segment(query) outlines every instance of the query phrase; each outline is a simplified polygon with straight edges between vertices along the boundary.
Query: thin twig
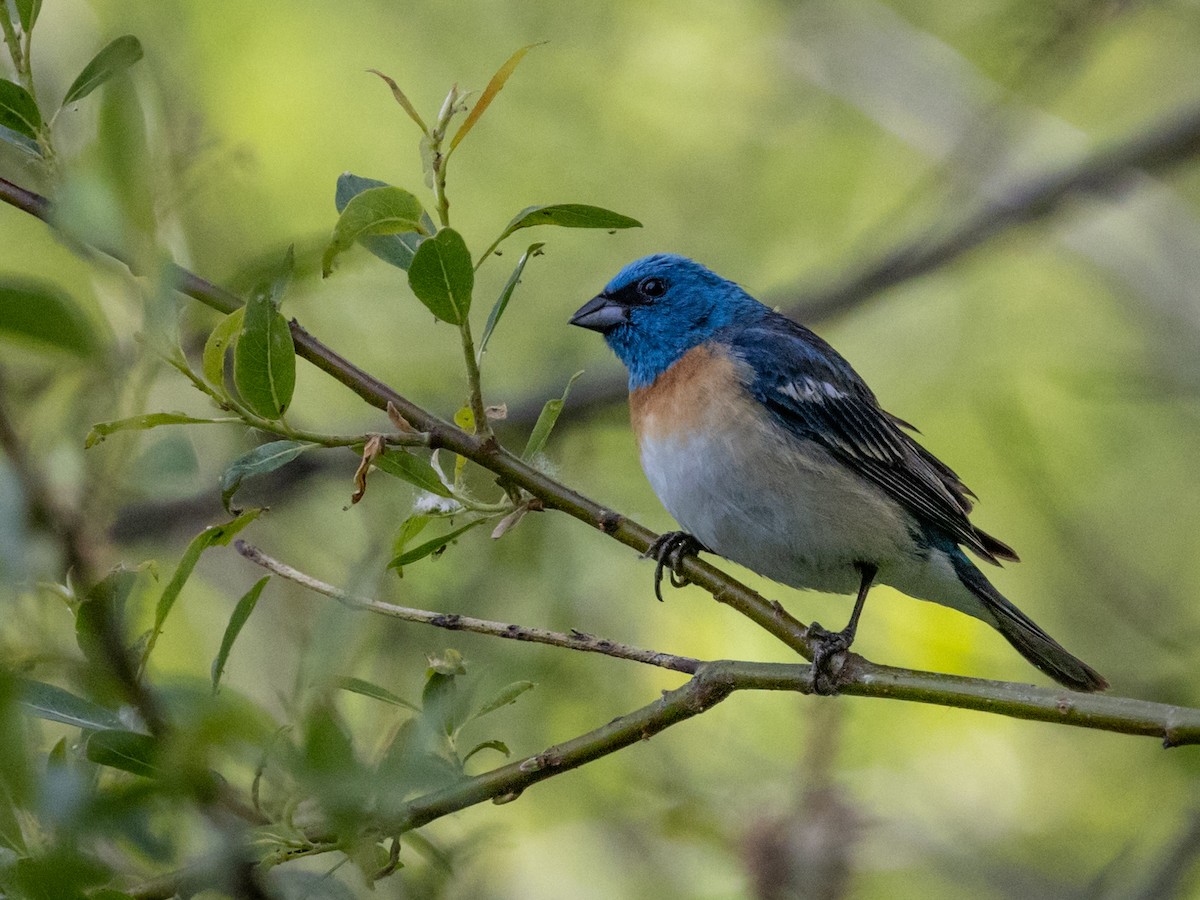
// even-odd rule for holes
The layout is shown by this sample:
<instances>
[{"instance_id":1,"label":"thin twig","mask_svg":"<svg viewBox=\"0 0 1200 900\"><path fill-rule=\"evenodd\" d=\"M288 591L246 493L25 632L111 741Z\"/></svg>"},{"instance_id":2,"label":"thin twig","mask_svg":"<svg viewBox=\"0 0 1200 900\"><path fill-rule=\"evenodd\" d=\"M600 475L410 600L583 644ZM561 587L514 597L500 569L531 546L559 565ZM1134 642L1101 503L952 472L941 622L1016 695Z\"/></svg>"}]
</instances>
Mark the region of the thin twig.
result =
<instances>
[{"instance_id":1,"label":"thin twig","mask_svg":"<svg viewBox=\"0 0 1200 900\"><path fill-rule=\"evenodd\" d=\"M367 597L351 594L306 574L268 555L259 549L238 538L234 543L237 552L250 561L286 579L352 607L412 622L418 622L450 630L474 632L507 639L552 645L585 652L593 652L691 674L695 672L702 662L697 659L634 647L576 631L564 633L453 614L447 614L401 606Z\"/></svg>"}]
</instances>

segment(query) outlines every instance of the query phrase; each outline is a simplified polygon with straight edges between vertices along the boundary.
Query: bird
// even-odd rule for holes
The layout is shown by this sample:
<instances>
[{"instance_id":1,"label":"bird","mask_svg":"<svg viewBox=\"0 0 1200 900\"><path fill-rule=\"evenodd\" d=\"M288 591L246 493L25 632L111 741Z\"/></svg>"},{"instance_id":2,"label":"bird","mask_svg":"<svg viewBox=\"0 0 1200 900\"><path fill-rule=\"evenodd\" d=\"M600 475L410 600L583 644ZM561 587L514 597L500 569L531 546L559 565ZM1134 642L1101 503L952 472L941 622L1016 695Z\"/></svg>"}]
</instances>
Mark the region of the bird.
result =
<instances>
[{"instance_id":1,"label":"bird","mask_svg":"<svg viewBox=\"0 0 1200 900\"><path fill-rule=\"evenodd\" d=\"M676 586L686 583L680 567L685 555L706 551L734 561L773 581L801 589L856 596L850 621L839 633L812 624L814 685L820 694L838 691L835 661L852 645L868 592L878 582L972 616L994 627L1028 662L1065 687L1086 693L1106 689L1106 679L1059 644L994 587L963 549L989 564L1019 560L1012 548L971 523L974 495L951 469L914 439L915 426L885 411L865 381L834 348L814 332L756 300L740 286L685 256L657 253L629 263L568 321L600 334L628 371L630 413L644 472L658 498L683 530L663 534L647 552L659 562L654 585L658 598L664 565Z\"/></svg>"}]
</instances>

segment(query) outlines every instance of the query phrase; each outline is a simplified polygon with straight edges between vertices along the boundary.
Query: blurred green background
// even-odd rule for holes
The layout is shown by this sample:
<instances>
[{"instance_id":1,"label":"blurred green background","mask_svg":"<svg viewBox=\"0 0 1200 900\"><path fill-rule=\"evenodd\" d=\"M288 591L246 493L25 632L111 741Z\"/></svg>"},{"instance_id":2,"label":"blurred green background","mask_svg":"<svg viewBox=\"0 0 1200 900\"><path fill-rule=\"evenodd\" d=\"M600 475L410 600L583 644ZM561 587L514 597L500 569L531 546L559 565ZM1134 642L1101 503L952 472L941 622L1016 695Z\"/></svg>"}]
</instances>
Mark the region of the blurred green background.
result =
<instances>
[{"instance_id":1,"label":"blurred green background","mask_svg":"<svg viewBox=\"0 0 1200 900\"><path fill-rule=\"evenodd\" d=\"M455 334L412 299L401 274L356 248L324 282L317 262L335 220L334 181L345 170L424 192L414 129L367 67L391 74L430 119L452 82L477 91L517 46L548 41L530 54L452 162L452 222L478 252L518 209L537 203L595 203L641 219L644 228L614 233L543 229L546 255L533 261L484 361L486 399L519 413L558 393L573 371L586 370L549 446L547 465L560 480L658 530L672 527L640 471L622 400L606 401L620 368L597 337L566 326L567 317L629 259L658 250L686 253L805 320L804 304L898 245L936 240L1034 174L1071 165L1092 149L1141 134L1200 96L1200 4L1193 2L666 2L502 2L46 0L34 42L39 94L57 99L96 49L118 34L136 33L147 53L133 74L144 109L159 240L184 267L240 290L294 241L300 273L284 309L318 337L418 403L450 417L466 396ZM1186 897L1197 845L1196 750L1165 751L1154 741L874 700L743 694L648 742L535 788L513 805L475 807L424 830L439 850L377 886L378 897ZM1131 175L1113 197L1072 200L1052 218L1004 234L933 272L806 320L850 359L890 411L910 421L981 497L976 522L1016 546L1024 561L993 576L1004 593L1128 696L1197 706L1200 622L1200 404L1200 167L1185 163L1160 176ZM693 587L653 602L650 563L564 515L534 515L497 543L478 530L399 579L383 569L414 492L377 475L363 504L347 509L355 458L329 450L290 475L246 491L272 510L246 534L253 543L322 579L410 606L568 630L702 658L793 659L785 648ZM204 398L141 349L142 304L122 269L82 258L29 216L0 205L0 264L5 272L53 281L85 305L110 346L101 359L77 360L0 339L4 403L63 504L80 508L104 563L155 561L169 574L190 537L219 519L218 476L253 440L236 429L176 429L113 437L84 453L92 423L154 409L209 414ZM524 677L539 687L486 722L519 759L648 702L680 677L616 660L353 616L277 578L268 588L230 658L227 685L278 712L314 666L369 678L409 697L419 692L428 653L458 647L483 693ZM15 466L0 457L1 646L7 667L72 686L70 615L35 585L65 578L55 536L27 520ZM877 589L855 649L874 661L1007 680L1042 680L992 630L965 616ZM234 602L261 574L226 547L204 557L155 653L160 677L203 680ZM301 364L292 423L334 432L382 430L386 421L328 378ZM54 124L69 183L120 170L95 143L97 104L78 104ZM841 625L850 603L780 587L732 570L802 619ZM374 746L395 724L376 703L350 696L342 706L363 746ZM179 299L184 344L196 349L218 316ZM0 149L0 176L47 191L40 175L12 149ZM491 302L523 244L482 269L476 295ZM41 723L29 740L45 750L70 730ZM513 421L500 436L519 448L529 422Z\"/></svg>"}]
</instances>

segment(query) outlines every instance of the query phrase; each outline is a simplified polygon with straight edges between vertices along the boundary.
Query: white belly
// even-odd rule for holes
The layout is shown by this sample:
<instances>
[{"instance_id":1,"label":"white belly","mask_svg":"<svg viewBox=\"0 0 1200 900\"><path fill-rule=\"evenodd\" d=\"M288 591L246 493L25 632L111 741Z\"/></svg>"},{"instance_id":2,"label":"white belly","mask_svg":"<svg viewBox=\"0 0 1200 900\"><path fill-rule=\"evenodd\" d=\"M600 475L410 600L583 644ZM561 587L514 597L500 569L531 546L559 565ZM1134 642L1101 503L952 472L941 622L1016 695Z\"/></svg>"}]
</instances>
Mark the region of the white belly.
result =
<instances>
[{"instance_id":1,"label":"white belly","mask_svg":"<svg viewBox=\"0 0 1200 900\"><path fill-rule=\"evenodd\" d=\"M849 472L816 445L768 433L749 435L742 429L731 429L716 437L674 435L642 438L642 465L656 494L682 527L714 552L789 586L840 593L856 592L861 578L856 562L876 565L884 582L889 569L910 568L918 551L909 529L909 516L880 490Z\"/></svg>"},{"instance_id":2,"label":"white belly","mask_svg":"<svg viewBox=\"0 0 1200 900\"><path fill-rule=\"evenodd\" d=\"M840 464L821 446L794 436L775 425L743 395L754 374L747 365L717 347L702 345L690 351L650 385L630 391L631 416L639 440L643 467L656 494L681 526L709 549L764 576L793 587L845 594L857 592L861 581L860 564L875 565L877 582L892 585L912 596L950 606L994 623L994 619L958 578L945 551L928 547L915 520L884 491Z\"/></svg>"}]
</instances>

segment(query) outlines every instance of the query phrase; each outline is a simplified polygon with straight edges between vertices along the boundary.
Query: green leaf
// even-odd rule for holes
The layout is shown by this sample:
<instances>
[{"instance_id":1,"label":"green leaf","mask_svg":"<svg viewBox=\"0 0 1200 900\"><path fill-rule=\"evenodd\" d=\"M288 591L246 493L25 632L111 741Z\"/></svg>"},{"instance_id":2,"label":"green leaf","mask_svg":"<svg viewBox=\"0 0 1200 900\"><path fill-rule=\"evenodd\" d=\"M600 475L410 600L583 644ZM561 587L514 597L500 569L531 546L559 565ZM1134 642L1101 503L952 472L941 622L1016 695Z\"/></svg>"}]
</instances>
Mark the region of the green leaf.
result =
<instances>
[{"instance_id":1,"label":"green leaf","mask_svg":"<svg viewBox=\"0 0 1200 900\"><path fill-rule=\"evenodd\" d=\"M432 654L427 657L428 664L427 679L433 680L434 675L455 676L467 674L466 661L459 650L452 648L447 648L439 654Z\"/></svg>"},{"instance_id":2,"label":"green leaf","mask_svg":"<svg viewBox=\"0 0 1200 900\"><path fill-rule=\"evenodd\" d=\"M199 463L193 442L177 430L153 441L138 456L131 465L138 474L139 482L148 484L173 483L191 479L199 474ZM240 419L229 419L227 424L242 424Z\"/></svg>"},{"instance_id":3,"label":"green leaf","mask_svg":"<svg viewBox=\"0 0 1200 900\"><path fill-rule=\"evenodd\" d=\"M478 744L462 757L462 761L464 765L469 759L482 750L489 749L497 751L501 753L506 757L510 756L510 751L508 747L504 742L497 740L488 740Z\"/></svg>"},{"instance_id":4,"label":"green leaf","mask_svg":"<svg viewBox=\"0 0 1200 900\"><path fill-rule=\"evenodd\" d=\"M90 189L104 192L92 198L92 203L112 203L107 212L96 208L97 224L107 219L116 227L110 237L94 233L89 239L111 240L131 254L135 267L147 272L159 265L151 248L155 245L157 186L155 171L158 163L151 149L146 111L129 73L119 73L106 86L99 103L96 177L103 180ZM157 331L166 339L176 331L177 308L162 291L148 296L146 329L152 334ZM87 223L72 221L82 210L72 213L68 206L62 213L63 221L77 233ZM78 235L89 240L86 233Z\"/></svg>"},{"instance_id":5,"label":"green leaf","mask_svg":"<svg viewBox=\"0 0 1200 900\"><path fill-rule=\"evenodd\" d=\"M95 732L88 739L86 746L86 757L93 762L146 777L154 777L158 771L156 759L157 755L157 747L155 739L149 735L123 730L109 730Z\"/></svg>"},{"instance_id":6,"label":"green leaf","mask_svg":"<svg viewBox=\"0 0 1200 900\"><path fill-rule=\"evenodd\" d=\"M33 680L22 679L18 682L20 690L20 704L29 713L39 718L89 730L102 730L121 729L125 727L116 712L73 694L57 686Z\"/></svg>"},{"instance_id":7,"label":"green leaf","mask_svg":"<svg viewBox=\"0 0 1200 900\"><path fill-rule=\"evenodd\" d=\"M264 511L260 508L250 510L226 523L208 527L192 539L181 558L171 579L165 587L156 605L155 618L141 658L141 667L144 669L165 622L183 588L205 550L213 546L227 546L233 537L259 516Z\"/></svg>"},{"instance_id":8,"label":"green leaf","mask_svg":"<svg viewBox=\"0 0 1200 900\"><path fill-rule=\"evenodd\" d=\"M372 254L384 261L403 270L408 269L421 237L420 233L414 231L405 233L368 235L359 238L359 243ZM341 213L352 198L369 189L389 186L386 182L354 175L348 172L338 177L335 199L336 210ZM436 232L436 226L426 211L422 211L420 221L427 234Z\"/></svg>"},{"instance_id":9,"label":"green leaf","mask_svg":"<svg viewBox=\"0 0 1200 900\"><path fill-rule=\"evenodd\" d=\"M290 404L295 386L295 349L288 323L275 306L270 289L265 287L254 292L247 303L242 327L234 351L234 383L242 399L252 412L267 419L277 420Z\"/></svg>"},{"instance_id":10,"label":"green leaf","mask_svg":"<svg viewBox=\"0 0 1200 900\"><path fill-rule=\"evenodd\" d=\"M16 808L32 806L35 802L35 778L33 770L35 751L26 742L27 733L20 709L21 683L9 674L6 667L0 670L0 735L4 736L0 743L0 848L7 847L22 854L26 853L22 829L15 817ZM0 871L4 864L0 861Z\"/></svg>"},{"instance_id":11,"label":"green leaf","mask_svg":"<svg viewBox=\"0 0 1200 900\"><path fill-rule=\"evenodd\" d=\"M63 768L67 766L66 743L66 738L60 738L47 755L47 769Z\"/></svg>"},{"instance_id":12,"label":"green leaf","mask_svg":"<svg viewBox=\"0 0 1200 900\"><path fill-rule=\"evenodd\" d=\"M234 609L224 633L220 647L211 667L212 688L214 695L218 692L220 680L233 645L253 610L264 587L270 579L269 575L260 579L240 599Z\"/></svg>"},{"instance_id":13,"label":"green leaf","mask_svg":"<svg viewBox=\"0 0 1200 900\"><path fill-rule=\"evenodd\" d=\"M394 98L424 134L428 134L429 129L415 108L394 80L385 74L375 69L368 69L367 71L378 76L390 87Z\"/></svg>"},{"instance_id":14,"label":"green leaf","mask_svg":"<svg viewBox=\"0 0 1200 900\"><path fill-rule=\"evenodd\" d=\"M469 405L464 405L458 409L453 418L454 424L467 433L474 433L476 424L474 413Z\"/></svg>"},{"instance_id":15,"label":"green leaf","mask_svg":"<svg viewBox=\"0 0 1200 900\"><path fill-rule=\"evenodd\" d=\"M409 542L419 535L432 520L431 515L421 514L413 514L404 520L393 542L393 553L397 556L403 553Z\"/></svg>"},{"instance_id":16,"label":"green leaf","mask_svg":"<svg viewBox=\"0 0 1200 900\"><path fill-rule=\"evenodd\" d=\"M540 44L536 43L521 48L514 53L510 57L493 76L489 83L451 141L448 152L452 152L481 117L503 87L519 63L528 52Z\"/></svg>"},{"instance_id":17,"label":"green leaf","mask_svg":"<svg viewBox=\"0 0 1200 900\"><path fill-rule=\"evenodd\" d=\"M69 352L81 357L93 356L102 345L91 322L78 305L67 294L51 284L31 280L5 277L0 279L0 334L22 340L32 341L39 345Z\"/></svg>"},{"instance_id":18,"label":"green leaf","mask_svg":"<svg viewBox=\"0 0 1200 900\"><path fill-rule=\"evenodd\" d=\"M487 320L478 351L478 360L482 359L493 332L505 310L519 282L527 262L535 255L539 255L544 243L538 242L530 245L518 262L513 272L506 283L492 309Z\"/></svg>"},{"instance_id":19,"label":"green leaf","mask_svg":"<svg viewBox=\"0 0 1200 900\"><path fill-rule=\"evenodd\" d=\"M351 197L342 209L329 244L324 254L322 268L323 276L328 277L331 272L334 259L362 238L381 235L393 235L407 232L430 233L423 221L424 211L416 197L404 189L393 186L367 188Z\"/></svg>"},{"instance_id":20,"label":"green leaf","mask_svg":"<svg viewBox=\"0 0 1200 900\"><path fill-rule=\"evenodd\" d=\"M513 703L524 693L535 687L535 683L528 681L516 681L503 688L493 697L488 701L480 706L470 717L469 721L472 721Z\"/></svg>"},{"instance_id":21,"label":"green leaf","mask_svg":"<svg viewBox=\"0 0 1200 900\"><path fill-rule=\"evenodd\" d=\"M433 237L422 242L418 248L409 269L409 284L417 298L438 318L459 326L466 318L469 312L474 281L474 268L470 253L462 236L451 228L443 228Z\"/></svg>"},{"instance_id":22,"label":"green leaf","mask_svg":"<svg viewBox=\"0 0 1200 900\"><path fill-rule=\"evenodd\" d=\"M301 453L315 445L289 440L280 440L263 444L244 454L233 462L223 475L221 480L222 502L228 512L235 513L230 504L232 498L245 479L267 473L279 468L297 458Z\"/></svg>"},{"instance_id":23,"label":"green leaf","mask_svg":"<svg viewBox=\"0 0 1200 900\"><path fill-rule=\"evenodd\" d=\"M112 669L107 646L111 640L119 639L124 643L124 611L125 603L141 570L118 566L111 571L100 581L90 588L75 612L75 628L77 644L88 660L98 664L106 672Z\"/></svg>"},{"instance_id":24,"label":"green leaf","mask_svg":"<svg viewBox=\"0 0 1200 900\"><path fill-rule=\"evenodd\" d=\"M32 96L21 86L5 79L0 79L0 124L29 139L35 140L42 125L42 119L36 103Z\"/></svg>"},{"instance_id":25,"label":"green leaf","mask_svg":"<svg viewBox=\"0 0 1200 900\"><path fill-rule=\"evenodd\" d=\"M295 255L294 244L290 244L282 261L267 272L267 280L262 283L276 309L280 308L285 294L291 282L294 273L295 263Z\"/></svg>"},{"instance_id":26,"label":"green leaf","mask_svg":"<svg viewBox=\"0 0 1200 900\"><path fill-rule=\"evenodd\" d=\"M421 544L398 555L388 564L388 568L399 568L443 550L453 541L467 531L480 524L483 520L479 519L453 530L442 536Z\"/></svg>"},{"instance_id":27,"label":"green leaf","mask_svg":"<svg viewBox=\"0 0 1200 900\"><path fill-rule=\"evenodd\" d=\"M337 679L336 686L340 689L355 693L393 705L409 709L415 712L420 712L420 707L379 686L359 678L347 676Z\"/></svg>"},{"instance_id":28,"label":"green leaf","mask_svg":"<svg viewBox=\"0 0 1200 900\"><path fill-rule=\"evenodd\" d=\"M377 776L380 810L384 815L400 813L405 807L401 805L402 798L417 793L423 794L454 784L464 777L462 767L440 717L424 714L403 722L380 763Z\"/></svg>"},{"instance_id":29,"label":"green leaf","mask_svg":"<svg viewBox=\"0 0 1200 900\"><path fill-rule=\"evenodd\" d=\"M431 465L419 457L400 449L390 449L373 460L373 465L390 475L400 478L424 490L439 496L448 498L452 496L448 488L444 485Z\"/></svg>"},{"instance_id":30,"label":"green leaf","mask_svg":"<svg viewBox=\"0 0 1200 900\"><path fill-rule=\"evenodd\" d=\"M463 431L469 434L476 433L476 424L474 412L469 405L464 405L455 414L453 418L454 423ZM455 487L461 487L462 481L462 475L467 462L466 456L455 455L454 481Z\"/></svg>"},{"instance_id":31,"label":"green leaf","mask_svg":"<svg viewBox=\"0 0 1200 900\"><path fill-rule=\"evenodd\" d=\"M62 101L64 107L81 99L91 93L107 81L128 69L143 57L143 49L138 39L132 35L125 35L115 39L100 51L84 68L68 90Z\"/></svg>"},{"instance_id":32,"label":"green leaf","mask_svg":"<svg viewBox=\"0 0 1200 900\"><path fill-rule=\"evenodd\" d=\"M108 436L116 432L126 430L148 430L162 425L183 424L228 424L242 421L235 418L214 419L210 418L196 418L180 413L154 413L94 424L85 441L85 448L90 448L101 442Z\"/></svg>"},{"instance_id":33,"label":"green leaf","mask_svg":"<svg viewBox=\"0 0 1200 900\"><path fill-rule=\"evenodd\" d=\"M436 733L449 736L455 733L466 718L464 696L460 691L457 679L466 673L465 663L460 653L451 647L438 656L429 658L430 665L422 694L422 724L433 728Z\"/></svg>"},{"instance_id":34,"label":"green leaf","mask_svg":"<svg viewBox=\"0 0 1200 900\"><path fill-rule=\"evenodd\" d=\"M581 370L575 373L568 382L561 397L547 401L541 411L522 454L522 459L528 461L543 450L552 431L563 409L573 383L583 374Z\"/></svg>"},{"instance_id":35,"label":"green leaf","mask_svg":"<svg viewBox=\"0 0 1200 900\"><path fill-rule=\"evenodd\" d=\"M382 846L370 836L348 840L341 844L340 849L355 868L366 885L373 885L376 875L388 864L390 857L388 849Z\"/></svg>"},{"instance_id":36,"label":"green leaf","mask_svg":"<svg viewBox=\"0 0 1200 900\"><path fill-rule=\"evenodd\" d=\"M323 704L312 709L306 723L303 738L304 761L312 772L343 777L357 767L352 741L343 724L329 705Z\"/></svg>"},{"instance_id":37,"label":"green leaf","mask_svg":"<svg viewBox=\"0 0 1200 900\"><path fill-rule=\"evenodd\" d=\"M14 146L35 157L42 158L42 147L34 140L0 123L0 140Z\"/></svg>"},{"instance_id":38,"label":"green leaf","mask_svg":"<svg viewBox=\"0 0 1200 900\"><path fill-rule=\"evenodd\" d=\"M42 4L42 0L15 0L15 3L21 28L25 34L29 34L36 23Z\"/></svg>"},{"instance_id":39,"label":"green leaf","mask_svg":"<svg viewBox=\"0 0 1200 900\"><path fill-rule=\"evenodd\" d=\"M214 329L206 341L202 359L202 367L205 378L210 384L224 395L226 391L225 384L225 355L231 344L235 344L243 325L245 311L245 307L241 307L223 318Z\"/></svg>"},{"instance_id":40,"label":"green leaf","mask_svg":"<svg viewBox=\"0 0 1200 900\"><path fill-rule=\"evenodd\" d=\"M598 207L580 204L560 204L528 207L517 214L505 228L502 239L521 229L542 225L552 225L569 228L618 229L641 227L641 223L635 219Z\"/></svg>"},{"instance_id":41,"label":"green leaf","mask_svg":"<svg viewBox=\"0 0 1200 900\"><path fill-rule=\"evenodd\" d=\"M58 841L42 840L43 849L32 856L20 859L10 866L4 866L3 877L6 897L18 897L24 900L85 900L91 889L113 878L111 870L97 860Z\"/></svg>"}]
</instances>

